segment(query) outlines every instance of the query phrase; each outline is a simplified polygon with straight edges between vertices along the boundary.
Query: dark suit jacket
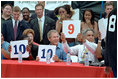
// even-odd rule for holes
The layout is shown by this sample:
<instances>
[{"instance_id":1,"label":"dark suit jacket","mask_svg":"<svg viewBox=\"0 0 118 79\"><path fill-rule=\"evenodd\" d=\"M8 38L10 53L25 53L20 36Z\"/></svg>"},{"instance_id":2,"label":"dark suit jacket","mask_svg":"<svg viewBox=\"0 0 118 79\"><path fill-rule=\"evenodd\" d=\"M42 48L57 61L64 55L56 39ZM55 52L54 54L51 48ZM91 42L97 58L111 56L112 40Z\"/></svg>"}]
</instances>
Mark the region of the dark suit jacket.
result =
<instances>
[{"instance_id":1,"label":"dark suit jacket","mask_svg":"<svg viewBox=\"0 0 118 79\"><path fill-rule=\"evenodd\" d=\"M47 34L50 30L55 29L55 21L50 18L47 16L45 16L45 19L43 29L43 39L40 43L40 33L39 28L38 19L36 18L31 21L31 27L34 31L35 32L34 41L39 44L49 44L48 37L47 39Z\"/></svg>"},{"instance_id":2,"label":"dark suit jacket","mask_svg":"<svg viewBox=\"0 0 118 79\"><path fill-rule=\"evenodd\" d=\"M31 50L30 54L31 52L32 57L36 60L36 56L38 56L38 46L37 46L33 44L32 45Z\"/></svg>"},{"instance_id":3,"label":"dark suit jacket","mask_svg":"<svg viewBox=\"0 0 118 79\"><path fill-rule=\"evenodd\" d=\"M12 20L8 20L10 21L6 21L3 25L3 28L2 31L3 29L2 33L4 37L4 40L8 42L13 41L14 41L14 37L13 24ZM22 35L22 33L25 29L30 28L26 25L28 24L23 20L20 22L19 23L17 29L17 33L16 40L19 40Z\"/></svg>"},{"instance_id":4,"label":"dark suit jacket","mask_svg":"<svg viewBox=\"0 0 118 79\"><path fill-rule=\"evenodd\" d=\"M38 55L38 46L33 44L32 43L31 52L30 50L31 55L33 58L34 59L29 59L29 57L27 58L23 58L23 60L36 60L36 58Z\"/></svg>"},{"instance_id":5,"label":"dark suit jacket","mask_svg":"<svg viewBox=\"0 0 118 79\"><path fill-rule=\"evenodd\" d=\"M45 9L45 16L47 16L54 20L55 22L59 19L54 15L54 11L52 10ZM34 14L32 14L31 18L33 19L37 18L37 16L35 12Z\"/></svg>"}]
</instances>

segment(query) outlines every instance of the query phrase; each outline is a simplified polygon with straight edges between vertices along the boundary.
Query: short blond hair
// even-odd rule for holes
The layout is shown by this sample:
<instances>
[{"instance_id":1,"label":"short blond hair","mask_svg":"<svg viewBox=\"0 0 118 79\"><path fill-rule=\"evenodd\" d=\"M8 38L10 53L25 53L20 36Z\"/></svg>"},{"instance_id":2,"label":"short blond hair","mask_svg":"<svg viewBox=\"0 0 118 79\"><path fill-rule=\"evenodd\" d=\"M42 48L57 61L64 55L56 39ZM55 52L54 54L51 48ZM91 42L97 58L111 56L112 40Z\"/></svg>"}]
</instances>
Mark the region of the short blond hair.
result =
<instances>
[{"instance_id":1,"label":"short blond hair","mask_svg":"<svg viewBox=\"0 0 118 79\"><path fill-rule=\"evenodd\" d=\"M28 35L26 34L30 33L34 36L35 35L33 30L31 29L26 29L25 31L24 29L23 35Z\"/></svg>"}]
</instances>

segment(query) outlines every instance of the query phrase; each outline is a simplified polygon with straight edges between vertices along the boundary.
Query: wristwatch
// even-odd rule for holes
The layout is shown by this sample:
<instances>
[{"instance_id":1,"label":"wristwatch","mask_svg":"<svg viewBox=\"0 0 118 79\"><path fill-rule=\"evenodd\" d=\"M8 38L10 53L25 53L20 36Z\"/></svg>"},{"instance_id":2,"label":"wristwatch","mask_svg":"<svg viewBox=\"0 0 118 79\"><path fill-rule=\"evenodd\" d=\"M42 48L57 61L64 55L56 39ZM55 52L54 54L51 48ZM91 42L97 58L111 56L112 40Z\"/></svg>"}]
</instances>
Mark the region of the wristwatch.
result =
<instances>
[{"instance_id":1,"label":"wristwatch","mask_svg":"<svg viewBox=\"0 0 118 79\"><path fill-rule=\"evenodd\" d=\"M99 40L97 41L101 43L101 40Z\"/></svg>"}]
</instances>

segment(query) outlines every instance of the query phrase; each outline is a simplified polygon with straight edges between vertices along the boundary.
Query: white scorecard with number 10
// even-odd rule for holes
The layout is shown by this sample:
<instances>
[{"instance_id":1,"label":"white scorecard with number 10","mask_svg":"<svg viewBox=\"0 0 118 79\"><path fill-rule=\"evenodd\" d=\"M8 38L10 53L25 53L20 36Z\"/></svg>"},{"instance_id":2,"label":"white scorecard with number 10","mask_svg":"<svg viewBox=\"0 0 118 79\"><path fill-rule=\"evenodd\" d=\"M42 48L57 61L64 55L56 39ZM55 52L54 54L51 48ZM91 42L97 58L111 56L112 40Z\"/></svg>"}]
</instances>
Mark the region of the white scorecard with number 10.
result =
<instances>
[{"instance_id":1,"label":"white scorecard with number 10","mask_svg":"<svg viewBox=\"0 0 118 79\"><path fill-rule=\"evenodd\" d=\"M80 34L80 27L81 21L79 20L66 20L64 21L63 22L63 31L62 31L65 35L66 38L76 38L78 34L79 32Z\"/></svg>"},{"instance_id":2,"label":"white scorecard with number 10","mask_svg":"<svg viewBox=\"0 0 118 79\"><path fill-rule=\"evenodd\" d=\"M28 58L29 57L29 53L27 52L26 48L28 44L28 40L21 40L19 41L12 41L10 42L11 48L11 58L18 58L18 55L21 50L22 53L22 58Z\"/></svg>"},{"instance_id":3,"label":"white scorecard with number 10","mask_svg":"<svg viewBox=\"0 0 118 79\"><path fill-rule=\"evenodd\" d=\"M45 63L46 59L46 54L50 52L50 61L53 62L54 62L53 59L52 59L55 54L56 50L56 46L54 45L39 45L38 52L38 56L40 59L40 61L44 61Z\"/></svg>"}]
</instances>

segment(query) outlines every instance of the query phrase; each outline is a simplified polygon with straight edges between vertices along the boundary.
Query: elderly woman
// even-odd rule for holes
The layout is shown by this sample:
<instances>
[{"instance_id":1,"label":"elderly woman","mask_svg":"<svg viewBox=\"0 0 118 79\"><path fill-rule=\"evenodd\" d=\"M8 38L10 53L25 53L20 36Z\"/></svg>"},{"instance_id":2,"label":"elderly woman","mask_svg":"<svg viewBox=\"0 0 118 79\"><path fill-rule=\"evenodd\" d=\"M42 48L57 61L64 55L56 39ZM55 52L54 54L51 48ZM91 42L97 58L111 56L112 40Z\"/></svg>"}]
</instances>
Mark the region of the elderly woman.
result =
<instances>
[{"instance_id":1,"label":"elderly woman","mask_svg":"<svg viewBox=\"0 0 118 79\"><path fill-rule=\"evenodd\" d=\"M56 29L59 34L62 32L62 26L63 28L62 24L63 26L63 21L66 20L72 20L71 17L73 16L74 12L73 10L72 12L72 9L70 5L65 5L63 6L58 7L54 10L56 17L57 15L60 19L57 20L56 25ZM75 39L69 38L68 37L67 42L73 44L71 43L75 41Z\"/></svg>"},{"instance_id":2,"label":"elderly woman","mask_svg":"<svg viewBox=\"0 0 118 79\"><path fill-rule=\"evenodd\" d=\"M26 49L29 53L29 57L27 58L23 58L23 60L35 60L37 55L38 55L38 44L34 42L33 41L34 35L34 31L31 29L28 29L24 30L24 31L20 39L21 40L28 40L28 47L27 45ZM9 51L10 53L12 49L10 45L9 47Z\"/></svg>"},{"instance_id":3,"label":"elderly woman","mask_svg":"<svg viewBox=\"0 0 118 79\"><path fill-rule=\"evenodd\" d=\"M25 31L24 29L23 35L27 35L28 37L28 49L30 54L29 59L36 59L36 57L38 54L38 44L34 42L33 43L34 35L34 31L31 29L26 29Z\"/></svg>"},{"instance_id":4,"label":"elderly woman","mask_svg":"<svg viewBox=\"0 0 118 79\"><path fill-rule=\"evenodd\" d=\"M33 44L38 46L39 44L33 41L34 39L34 35L35 35L33 30L31 29L26 29L25 31L24 29L23 35L27 35L29 38L29 44Z\"/></svg>"}]
</instances>

